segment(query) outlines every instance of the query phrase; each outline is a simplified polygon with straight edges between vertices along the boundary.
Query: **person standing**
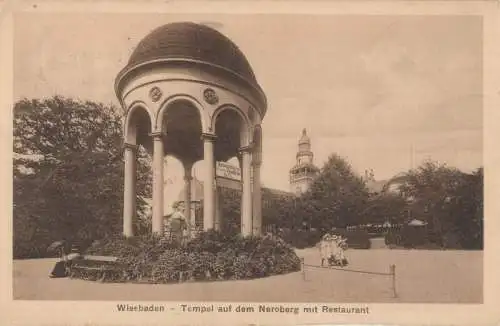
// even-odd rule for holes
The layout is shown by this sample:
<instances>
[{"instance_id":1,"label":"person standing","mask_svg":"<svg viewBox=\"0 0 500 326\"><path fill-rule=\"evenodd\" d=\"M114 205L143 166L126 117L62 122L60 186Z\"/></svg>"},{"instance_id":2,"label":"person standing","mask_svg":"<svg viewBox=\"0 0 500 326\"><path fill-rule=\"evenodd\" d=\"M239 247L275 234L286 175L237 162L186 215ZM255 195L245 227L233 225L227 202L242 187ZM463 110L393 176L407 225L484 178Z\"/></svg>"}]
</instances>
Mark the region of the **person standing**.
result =
<instances>
[{"instance_id":1,"label":"person standing","mask_svg":"<svg viewBox=\"0 0 500 326\"><path fill-rule=\"evenodd\" d=\"M171 219L171 226L172 236L175 242L177 242L183 245L187 242L188 238L188 234L189 226L183 213L181 212L180 205L176 205L172 214Z\"/></svg>"}]
</instances>

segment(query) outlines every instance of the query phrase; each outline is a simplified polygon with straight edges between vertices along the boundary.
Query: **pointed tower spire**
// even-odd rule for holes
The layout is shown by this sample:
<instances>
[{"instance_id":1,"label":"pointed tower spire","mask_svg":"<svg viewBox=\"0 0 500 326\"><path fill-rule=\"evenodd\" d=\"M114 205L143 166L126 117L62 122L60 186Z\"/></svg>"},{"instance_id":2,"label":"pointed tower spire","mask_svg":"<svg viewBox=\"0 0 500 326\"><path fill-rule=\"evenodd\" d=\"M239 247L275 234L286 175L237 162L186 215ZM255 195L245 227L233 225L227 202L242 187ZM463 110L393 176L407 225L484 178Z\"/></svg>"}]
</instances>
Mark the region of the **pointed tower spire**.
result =
<instances>
[{"instance_id":1,"label":"pointed tower spire","mask_svg":"<svg viewBox=\"0 0 500 326\"><path fill-rule=\"evenodd\" d=\"M311 149L311 143L310 139L307 134L306 128L303 128L301 136L298 143L298 150L296 156L296 164L290 171L290 185L292 191L298 194L303 192L309 187L318 171L313 162L313 153Z\"/></svg>"}]
</instances>

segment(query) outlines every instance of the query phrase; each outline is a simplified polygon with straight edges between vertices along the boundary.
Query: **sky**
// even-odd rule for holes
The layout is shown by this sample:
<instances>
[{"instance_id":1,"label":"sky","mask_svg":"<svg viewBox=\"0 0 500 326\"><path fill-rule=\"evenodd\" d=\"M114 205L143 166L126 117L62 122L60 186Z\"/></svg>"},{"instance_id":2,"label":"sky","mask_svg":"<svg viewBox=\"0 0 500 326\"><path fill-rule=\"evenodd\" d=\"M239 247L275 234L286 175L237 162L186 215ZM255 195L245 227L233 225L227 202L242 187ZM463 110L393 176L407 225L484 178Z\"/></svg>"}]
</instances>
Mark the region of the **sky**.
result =
<instances>
[{"instance_id":1,"label":"sky","mask_svg":"<svg viewBox=\"0 0 500 326\"><path fill-rule=\"evenodd\" d=\"M306 128L312 142L315 163L320 167L331 153L337 153L349 160L355 170L361 174L366 169L373 169L376 179L383 180L416 166L426 159L433 159L468 172L482 166L483 117L482 110L482 22L480 17L471 16L279 15L208 15L52 13L23 13L15 16L14 45L14 99L48 97L55 94L119 105L113 89L115 76L124 66L137 43L151 30L163 24L176 21L191 21L207 24L217 29L236 43L247 57L268 99L268 110L263 122L263 161L261 176L264 186L288 190L288 172L295 162L295 156L302 129ZM169 158L167 162L167 179L166 196L174 200L182 186L182 169L179 162ZM200 162L196 167L196 176L201 177L203 166Z\"/></svg>"}]
</instances>

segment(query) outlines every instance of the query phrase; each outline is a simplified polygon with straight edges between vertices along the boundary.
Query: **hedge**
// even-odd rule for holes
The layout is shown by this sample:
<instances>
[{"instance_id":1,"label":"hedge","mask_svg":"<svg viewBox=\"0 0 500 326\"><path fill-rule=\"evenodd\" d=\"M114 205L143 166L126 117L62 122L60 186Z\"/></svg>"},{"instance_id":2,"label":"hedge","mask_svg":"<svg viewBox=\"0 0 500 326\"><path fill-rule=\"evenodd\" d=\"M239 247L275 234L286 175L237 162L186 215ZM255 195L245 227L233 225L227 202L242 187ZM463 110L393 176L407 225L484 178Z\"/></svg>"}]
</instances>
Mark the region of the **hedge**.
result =
<instances>
[{"instance_id":1,"label":"hedge","mask_svg":"<svg viewBox=\"0 0 500 326\"><path fill-rule=\"evenodd\" d=\"M303 230L298 229L294 230L285 230L280 233L284 240L292 246L299 249L313 247L321 240L322 236L326 233L318 230ZM370 235L366 230L357 230L335 229L334 231L330 231L330 233L342 236L347 239L348 247L354 249L367 249L371 248Z\"/></svg>"},{"instance_id":2,"label":"hedge","mask_svg":"<svg viewBox=\"0 0 500 326\"><path fill-rule=\"evenodd\" d=\"M461 249L459 244L452 238L453 234L446 234L442 236L425 228L417 228L409 226L404 226L400 228L389 229L385 236L385 243L390 247L397 247L417 249L440 249L444 248L453 249ZM449 239L449 241L445 240Z\"/></svg>"},{"instance_id":3,"label":"hedge","mask_svg":"<svg viewBox=\"0 0 500 326\"><path fill-rule=\"evenodd\" d=\"M89 254L114 256L119 259L115 269L105 281L116 282L133 282L146 281L152 283L167 283L185 281L207 281L237 279L251 279L292 272L300 270L300 260L292 248L286 242L279 238L269 234L262 237L243 237L239 235L229 236L214 231L202 232L197 238L183 246L155 236L125 238L120 236L94 243L85 253ZM94 280L99 278L97 270L94 276L77 272L74 277Z\"/></svg>"},{"instance_id":4,"label":"hedge","mask_svg":"<svg viewBox=\"0 0 500 326\"><path fill-rule=\"evenodd\" d=\"M352 230L340 229L336 229L330 233L332 233L343 237L347 239L347 243L349 248L354 249L370 249L371 245L370 239L371 237L367 230L360 229Z\"/></svg>"}]
</instances>

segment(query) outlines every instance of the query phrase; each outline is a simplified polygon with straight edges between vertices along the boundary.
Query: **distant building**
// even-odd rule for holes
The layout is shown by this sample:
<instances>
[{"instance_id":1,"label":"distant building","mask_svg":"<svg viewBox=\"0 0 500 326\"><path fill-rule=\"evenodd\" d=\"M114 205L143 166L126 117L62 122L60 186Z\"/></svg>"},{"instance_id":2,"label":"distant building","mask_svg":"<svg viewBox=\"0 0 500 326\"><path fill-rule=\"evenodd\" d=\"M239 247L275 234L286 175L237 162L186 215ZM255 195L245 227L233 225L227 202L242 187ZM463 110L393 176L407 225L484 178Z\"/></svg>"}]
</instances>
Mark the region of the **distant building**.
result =
<instances>
[{"instance_id":1,"label":"distant building","mask_svg":"<svg viewBox=\"0 0 500 326\"><path fill-rule=\"evenodd\" d=\"M194 177L192 181L192 188L191 215L192 219L190 225L194 227L200 227L203 222L202 210L203 208L203 182ZM268 207L274 200L285 197L295 197L294 193L289 192L272 188L262 187L262 203L263 207ZM219 191L221 198L218 198L219 201L224 200L226 196L233 197L238 200L241 196L241 188L226 186L230 183L225 180L219 187L224 191ZM184 204L183 197L184 189L179 192L178 199L174 204L180 206L180 210L183 211ZM169 220L171 214L165 216L165 223Z\"/></svg>"},{"instance_id":2,"label":"distant building","mask_svg":"<svg viewBox=\"0 0 500 326\"><path fill-rule=\"evenodd\" d=\"M365 170L365 173L363 179L370 194L375 195L382 193L387 182L387 180L375 180L374 173L372 169L368 170Z\"/></svg>"},{"instance_id":3,"label":"distant building","mask_svg":"<svg viewBox=\"0 0 500 326\"><path fill-rule=\"evenodd\" d=\"M407 183L408 182L408 178L404 173L400 173L387 180L385 183L383 188L383 192L388 193L400 195L404 194L402 192L402 191L404 187Z\"/></svg>"},{"instance_id":4,"label":"distant building","mask_svg":"<svg viewBox=\"0 0 500 326\"><path fill-rule=\"evenodd\" d=\"M290 177L290 191L295 194L299 195L307 191L310 187L315 178L319 172L319 169L313 164L313 153L311 150L311 141L307 134L306 129L303 129L301 137L298 144L298 151L296 155L296 164L291 168L289 173Z\"/></svg>"}]
</instances>

